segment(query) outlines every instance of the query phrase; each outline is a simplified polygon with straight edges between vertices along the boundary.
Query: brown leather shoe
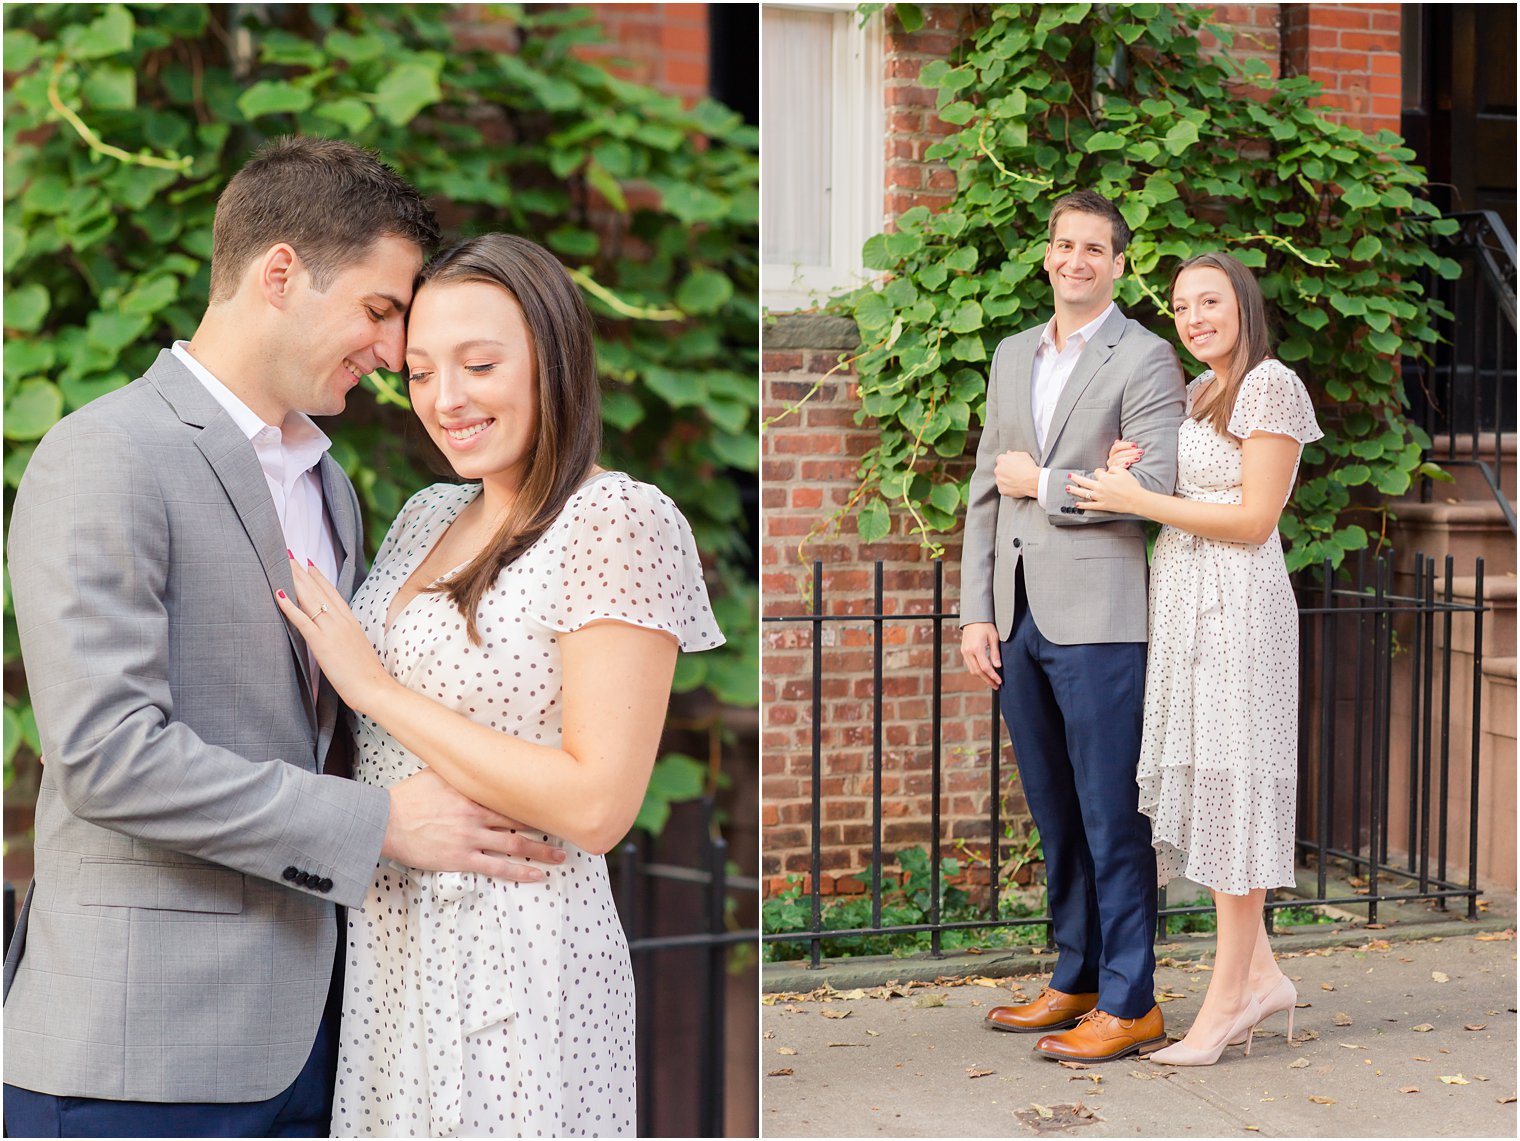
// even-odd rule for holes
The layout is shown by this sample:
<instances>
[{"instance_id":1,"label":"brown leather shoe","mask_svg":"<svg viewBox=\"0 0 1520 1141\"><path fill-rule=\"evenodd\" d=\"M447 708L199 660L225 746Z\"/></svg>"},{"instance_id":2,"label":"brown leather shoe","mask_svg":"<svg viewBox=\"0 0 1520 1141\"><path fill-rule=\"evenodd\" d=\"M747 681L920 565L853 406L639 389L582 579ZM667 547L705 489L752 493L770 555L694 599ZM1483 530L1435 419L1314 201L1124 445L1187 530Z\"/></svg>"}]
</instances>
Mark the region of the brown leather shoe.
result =
<instances>
[{"instance_id":1,"label":"brown leather shoe","mask_svg":"<svg viewBox=\"0 0 1520 1141\"><path fill-rule=\"evenodd\" d=\"M1086 1062L1110 1061L1138 1051L1160 1047L1166 1043L1163 1016L1157 1005L1144 1015L1135 1019L1121 1019L1097 1009L1083 1017L1074 1029L1041 1038L1035 1045L1036 1052L1053 1059Z\"/></svg>"},{"instance_id":2,"label":"brown leather shoe","mask_svg":"<svg viewBox=\"0 0 1520 1141\"><path fill-rule=\"evenodd\" d=\"M1018 1032L1046 1032L1076 1026L1079 1018L1095 1008L1098 994L1068 994L1046 987L1036 999L1023 1005L994 1007L985 1015L988 1025L996 1029Z\"/></svg>"}]
</instances>

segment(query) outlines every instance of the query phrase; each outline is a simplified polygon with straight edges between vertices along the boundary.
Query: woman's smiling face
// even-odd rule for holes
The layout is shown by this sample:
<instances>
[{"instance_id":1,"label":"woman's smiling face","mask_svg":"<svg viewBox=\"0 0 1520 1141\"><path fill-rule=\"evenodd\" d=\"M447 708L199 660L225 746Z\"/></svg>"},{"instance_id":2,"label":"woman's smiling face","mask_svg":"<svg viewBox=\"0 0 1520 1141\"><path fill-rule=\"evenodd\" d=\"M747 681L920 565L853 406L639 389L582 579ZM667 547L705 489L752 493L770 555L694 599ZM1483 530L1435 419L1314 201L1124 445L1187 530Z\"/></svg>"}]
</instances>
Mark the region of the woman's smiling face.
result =
<instances>
[{"instance_id":1,"label":"woman's smiling face","mask_svg":"<svg viewBox=\"0 0 1520 1141\"><path fill-rule=\"evenodd\" d=\"M1184 271L1178 276L1173 289L1172 304L1176 329L1183 344L1196 359L1220 373L1220 366L1229 360L1240 335L1240 314L1239 305L1229 278L1223 270L1210 266L1195 266Z\"/></svg>"},{"instance_id":2,"label":"woman's smiling face","mask_svg":"<svg viewBox=\"0 0 1520 1141\"><path fill-rule=\"evenodd\" d=\"M508 291L495 284L476 281L428 283L419 290L411 306L406 354L407 374L414 413L461 478L496 483L511 494L520 486L538 431L538 399L535 354L531 335L518 302Z\"/></svg>"}]
</instances>

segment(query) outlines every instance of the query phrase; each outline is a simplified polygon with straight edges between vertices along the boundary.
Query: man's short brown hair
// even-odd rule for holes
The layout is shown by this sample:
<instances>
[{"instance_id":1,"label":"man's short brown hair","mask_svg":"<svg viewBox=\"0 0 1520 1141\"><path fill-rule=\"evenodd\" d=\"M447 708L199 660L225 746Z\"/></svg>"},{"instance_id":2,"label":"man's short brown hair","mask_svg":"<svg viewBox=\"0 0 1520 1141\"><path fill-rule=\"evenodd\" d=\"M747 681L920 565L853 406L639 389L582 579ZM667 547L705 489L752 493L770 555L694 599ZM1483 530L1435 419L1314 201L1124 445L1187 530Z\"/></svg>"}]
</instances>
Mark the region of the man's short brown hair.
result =
<instances>
[{"instance_id":1,"label":"man's short brown hair","mask_svg":"<svg viewBox=\"0 0 1520 1141\"><path fill-rule=\"evenodd\" d=\"M1110 221L1113 234L1113 255L1117 256L1125 252L1131 236L1131 229L1117 208L1111 201L1092 190L1080 190L1065 195L1058 199L1052 208L1049 218L1048 231L1049 240L1054 240L1056 222L1061 215L1069 211L1075 211L1103 217Z\"/></svg>"},{"instance_id":2,"label":"man's short brown hair","mask_svg":"<svg viewBox=\"0 0 1520 1141\"><path fill-rule=\"evenodd\" d=\"M214 218L210 300L214 303L231 298L247 265L271 246L284 241L295 249L318 291L326 289L341 269L363 259L381 236L393 236L416 244L425 256L437 245L441 233L435 215L417 191L372 153L339 140L311 137L283 137L266 144L231 180L219 198Z\"/></svg>"}]
</instances>

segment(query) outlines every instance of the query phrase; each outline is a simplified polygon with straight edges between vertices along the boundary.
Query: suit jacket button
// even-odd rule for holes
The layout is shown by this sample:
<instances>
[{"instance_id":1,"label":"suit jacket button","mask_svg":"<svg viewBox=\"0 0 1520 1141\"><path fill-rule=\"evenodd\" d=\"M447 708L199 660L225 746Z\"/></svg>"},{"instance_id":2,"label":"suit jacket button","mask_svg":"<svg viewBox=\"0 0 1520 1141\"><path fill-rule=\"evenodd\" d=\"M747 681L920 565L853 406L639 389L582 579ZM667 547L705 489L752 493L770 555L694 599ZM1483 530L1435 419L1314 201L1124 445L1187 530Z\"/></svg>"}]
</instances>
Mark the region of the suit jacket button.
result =
<instances>
[{"instance_id":1,"label":"suit jacket button","mask_svg":"<svg viewBox=\"0 0 1520 1141\"><path fill-rule=\"evenodd\" d=\"M330 892L333 886L333 881L329 878L324 877L316 886L317 890L323 893Z\"/></svg>"},{"instance_id":2,"label":"suit jacket button","mask_svg":"<svg viewBox=\"0 0 1520 1141\"><path fill-rule=\"evenodd\" d=\"M295 882L300 885L304 886L308 885L312 877L307 871L300 871L295 878Z\"/></svg>"},{"instance_id":3,"label":"suit jacket button","mask_svg":"<svg viewBox=\"0 0 1520 1141\"><path fill-rule=\"evenodd\" d=\"M1022 545L1022 541L1020 537L1015 537L1012 541L1012 546L1015 548L1020 548Z\"/></svg>"},{"instance_id":4,"label":"suit jacket button","mask_svg":"<svg viewBox=\"0 0 1520 1141\"><path fill-rule=\"evenodd\" d=\"M289 866L282 872L283 878L287 881L295 881L298 875L298 869L293 866Z\"/></svg>"}]
</instances>

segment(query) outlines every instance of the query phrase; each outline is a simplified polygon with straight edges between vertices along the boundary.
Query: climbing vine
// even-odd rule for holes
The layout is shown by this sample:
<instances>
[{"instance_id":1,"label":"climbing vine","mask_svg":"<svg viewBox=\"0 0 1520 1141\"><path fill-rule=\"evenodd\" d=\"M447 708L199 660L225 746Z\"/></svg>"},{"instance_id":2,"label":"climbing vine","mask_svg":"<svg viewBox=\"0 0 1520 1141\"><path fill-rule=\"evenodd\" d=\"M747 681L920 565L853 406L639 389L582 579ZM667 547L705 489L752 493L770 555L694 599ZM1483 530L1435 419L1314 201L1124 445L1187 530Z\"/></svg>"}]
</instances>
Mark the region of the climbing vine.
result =
<instances>
[{"instance_id":1,"label":"climbing vine","mask_svg":"<svg viewBox=\"0 0 1520 1141\"><path fill-rule=\"evenodd\" d=\"M881 540L897 526L937 553L965 506L968 486L950 470L983 414L988 364L999 339L1050 318L1050 292L1041 265L1050 206L1063 192L1091 187L1116 202L1134 232L1116 297L1125 310L1177 344L1163 292L1180 258L1222 248L1255 270L1267 300L1275 350L1308 384L1328 436L1306 449L1304 473L1281 523L1291 570L1343 557L1381 540L1389 511L1382 497L1401 495L1418 473L1439 474L1420 459L1429 439L1405 417L1399 357L1424 359L1438 337L1432 321L1450 314L1424 294L1422 279L1457 276L1458 265L1431 252L1431 238L1455 229L1421 194L1426 179L1399 138L1385 130L1373 136L1331 121L1312 106L1320 87L1306 78L1274 79L1260 60L1234 61L1230 33L1192 5L1131 4L1009 4L989 7L954 59L926 64L918 80L937 93L937 115L958 130L925 151L957 174L955 197L942 211L914 207L865 245L865 261L886 279L835 301L860 327L858 421L874 425L881 438L862 458L851 506L862 541ZM1198 38L1206 29L1223 45L1206 55ZM1184 370L1199 368L1184 352Z\"/></svg>"}]
</instances>

